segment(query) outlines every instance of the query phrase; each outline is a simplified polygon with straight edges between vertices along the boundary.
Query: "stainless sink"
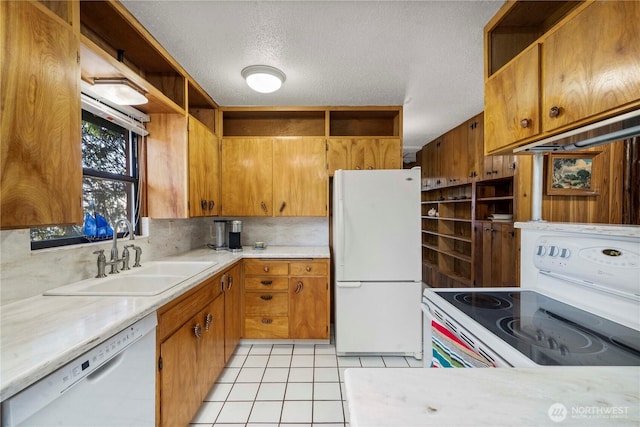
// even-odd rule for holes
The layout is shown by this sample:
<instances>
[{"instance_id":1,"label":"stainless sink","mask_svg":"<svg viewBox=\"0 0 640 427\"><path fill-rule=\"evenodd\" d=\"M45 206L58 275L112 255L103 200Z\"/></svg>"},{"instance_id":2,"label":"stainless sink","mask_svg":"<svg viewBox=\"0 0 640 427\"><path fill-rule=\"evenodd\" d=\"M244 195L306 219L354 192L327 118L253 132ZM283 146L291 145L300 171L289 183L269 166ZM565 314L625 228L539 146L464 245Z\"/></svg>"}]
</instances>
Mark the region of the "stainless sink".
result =
<instances>
[{"instance_id":1,"label":"stainless sink","mask_svg":"<svg viewBox=\"0 0 640 427\"><path fill-rule=\"evenodd\" d=\"M43 295L93 295L116 296L153 296L166 291L216 264L215 262L170 261L165 262L147 262L143 267L133 269L114 275L109 275L105 278L87 279L47 291Z\"/></svg>"}]
</instances>

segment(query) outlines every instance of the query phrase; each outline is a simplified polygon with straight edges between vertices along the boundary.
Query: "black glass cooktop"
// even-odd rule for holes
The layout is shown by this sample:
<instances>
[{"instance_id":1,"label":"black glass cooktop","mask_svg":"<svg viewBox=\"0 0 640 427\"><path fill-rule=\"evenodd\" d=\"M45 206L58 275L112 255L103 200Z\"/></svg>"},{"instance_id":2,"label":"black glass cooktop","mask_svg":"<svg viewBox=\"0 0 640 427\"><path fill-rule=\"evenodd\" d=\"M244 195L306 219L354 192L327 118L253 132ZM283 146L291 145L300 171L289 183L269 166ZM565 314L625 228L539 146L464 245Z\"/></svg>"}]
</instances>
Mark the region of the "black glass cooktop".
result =
<instances>
[{"instance_id":1,"label":"black glass cooktop","mask_svg":"<svg viewBox=\"0 0 640 427\"><path fill-rule=\"evenodd\" d=\"M450 292L435 292L440 296L536 363L542 365L619 366L640 366L640 332L532 291Z\"/></svg>"}]
</instances>

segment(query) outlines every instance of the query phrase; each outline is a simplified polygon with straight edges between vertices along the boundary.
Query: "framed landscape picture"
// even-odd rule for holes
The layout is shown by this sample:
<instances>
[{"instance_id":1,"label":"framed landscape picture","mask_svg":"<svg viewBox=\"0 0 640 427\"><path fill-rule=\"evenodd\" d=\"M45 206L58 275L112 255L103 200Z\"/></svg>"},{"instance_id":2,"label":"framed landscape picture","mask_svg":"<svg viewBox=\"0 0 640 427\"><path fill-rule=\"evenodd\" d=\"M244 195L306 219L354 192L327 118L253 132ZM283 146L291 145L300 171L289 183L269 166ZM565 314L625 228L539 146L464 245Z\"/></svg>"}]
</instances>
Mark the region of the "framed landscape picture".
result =
<instances>
[{"instance_id":1,"label":"framed landscape picture","mask_svg":"<svg viewBox=\"0 0 640 427\"><path fill-rule=\"evenodd\" d=\"M547 195L561 195L584 196L597 195L598 191L593 185L592 175L593 171L593 160L600 152L590 152L586 153L564 153L560 154L554 153L549 154L547 168Z\"/></svg>"}]
</instances>

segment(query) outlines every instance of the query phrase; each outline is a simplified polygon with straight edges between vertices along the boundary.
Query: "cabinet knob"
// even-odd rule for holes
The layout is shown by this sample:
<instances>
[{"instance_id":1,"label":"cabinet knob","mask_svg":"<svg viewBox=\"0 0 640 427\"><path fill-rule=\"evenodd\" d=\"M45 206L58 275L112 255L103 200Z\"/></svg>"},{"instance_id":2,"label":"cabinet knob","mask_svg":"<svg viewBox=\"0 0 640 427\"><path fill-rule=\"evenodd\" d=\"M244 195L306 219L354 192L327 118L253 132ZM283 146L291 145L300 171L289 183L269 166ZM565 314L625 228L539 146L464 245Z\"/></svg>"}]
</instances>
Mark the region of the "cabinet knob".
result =
<instances>
[{"instance_id":1,"label":"cabinet knob","mask_svg":"<svg viewBox=\"0 0 640 427\"><path fill-rule=\"evenodd\" d=\"M520 121L521 128L528 128L531 124L531 120L527 118L525 118Z\"/></svg>"},{"instance_id":2,"label":"cabinet knob","mask_svg":"<svg viewBox=\"0 0 640 427\"><path fill-rule=\"evenodd\" d=\"M368 166L368 169L371 170L374 168L372 166Z\"/></svg>"},{"instance_id":3,"label":"cabinet knob","mask_svg":"<svg viewBox=\"0 0 640 427\"><path fill-rule=\"evenodd\" d=\"M208 331L210 330L211 322L212 324L213 317L211 313L208 313L205 318L205 330Z\"/></svg>"},{"instance_id":4,"label":"cabinet knob","mask_svg":"<svg viewBox=\"0 0 640 427\"><path fill-rule=\"evenodd\" d=\"M200 338L202 334L202 326L198 323L193 327L193 331L196 338Z\"/></svg>"},{"instance_id":5,"label":"cabinet knob","mask_svg":"<svg viewBox=\"0 0 640 427\"><path fill-rule=\"evenodd\" d=\"M362 169L358 166L354 169L358 170Z\"/></svg>"},{"instance_id":6,"label":"cabinet knob","mask_svg":"<svg viewBox=\"0 0 640 427\"><path fill-rule=\"evenodd\" d=\"M549 113L549 117L551 118L555 118L559 116L560 112L560 108L558 106L554 106L550 108Z\"/></svg>"},{"instance_id":7,"label":"cabinet knob","mask_svg":"<svg viewBox=\"0 0 640 427\"><path fill-rule=\"evenodd\" d=\"M268 272L270 271L269 266L264 266L263 270L265 271L263 272Z\"/></svg>"},{"instance_id":8,"label":"cabinet knob","mask_svg":"<svg viewBox=\"0 0 640 427\"><path fill-rule=\"evenodd\" d=\"M298 294L302 292L303 288L303 284L300 280L297 284L297 287L295 293Z\"/></svg>"},{"instance_id":9,"label":"cabinet knob","mask_svg":"<svg viewBox=\"0 0 640 427\"><path fill-rule=\"evenodd\" d=\"M281 214L284 210L286 206L286 202L283 201L280 207L279 211Z\"/></svg>"},{"instance_id":10,"label":"cabinet knob","mask_svg":"<svg viewBox=\"0 0 640 427\"><path fill-rule=\"evenodd\" d=\"M266 205L264 201L262 201L261 204L261 209L266 213L268 213L268 210Z\"/></svg>"},{"instance_id":11,"label":"cabinet knob","mask_svg":"<svg viewBox=\"0 0 640 427\"><path fill-rule=\"evenodd\" d=\"M311 272L312 269L311 266L308 266L304 269L308 272Z\"/></svg>"},{"instance_id":12,"label":"cabinet knob","mask_svg":"<svg viewBox=\"0 0 640 427\"><path fill-rule=\"evenodd\" d=\"M209 203L208 207L209 211L213 210L214 206L215 206L215 202L212 200L210 200Z\"/></svg>"},{"instance_id":13,"label":"cabinet knob","mask_svg":"<svg viewBox=\"0 0 640 427\"><path fill-rule=\"evenodd\" d=\"M207 208L207 201L203 199L202 201L201 199L201 208L204 210L208 209Z\"/></svg>"},{"instance_id":14,"label":"cabinet knob","mask_svg":"<svg viewBox=\"0 0 640 427\"><path fill-rule=\"evenodd\" d=\"M233 276L229 276L227 283L227 290L230 290L232 288L233 284Z\"/></svg>"}]
</instances>

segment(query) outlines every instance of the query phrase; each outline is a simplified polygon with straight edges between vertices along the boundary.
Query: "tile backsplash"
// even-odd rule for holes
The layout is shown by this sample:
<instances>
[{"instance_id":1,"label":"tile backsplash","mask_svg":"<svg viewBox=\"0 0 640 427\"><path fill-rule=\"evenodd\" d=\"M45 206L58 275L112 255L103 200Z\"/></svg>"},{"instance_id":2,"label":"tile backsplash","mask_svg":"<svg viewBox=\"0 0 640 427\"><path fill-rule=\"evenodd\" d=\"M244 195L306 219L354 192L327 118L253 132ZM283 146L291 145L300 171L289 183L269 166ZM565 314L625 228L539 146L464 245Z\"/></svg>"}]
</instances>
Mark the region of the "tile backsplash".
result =
<instances>
[{"instance_id":1,"label":"tile backsplash","mask_svg":"<svg viewBox=\"0 0 640 427\"><path fill-rule=\"evenodd\" d=\"M0 304L2 305L34 296L56 287L95 276L97 256L92 253L103 248L108 258L112 241L32 251L30 247L30 238L29 229L0 231ZM143 236L135 238L135 245L142 247L142 262L180 254L214 242L213 218L201 218L174 220L161 220L144 218L142 222ZM329 241L329 226L327 218L255 218L238 218L243 220L242 242L243 246L251 246L256 241L263 241L269 246L327 246ZM124 240L119 239L119 249L123 247Z\"/></svg>"}]
</instances>

